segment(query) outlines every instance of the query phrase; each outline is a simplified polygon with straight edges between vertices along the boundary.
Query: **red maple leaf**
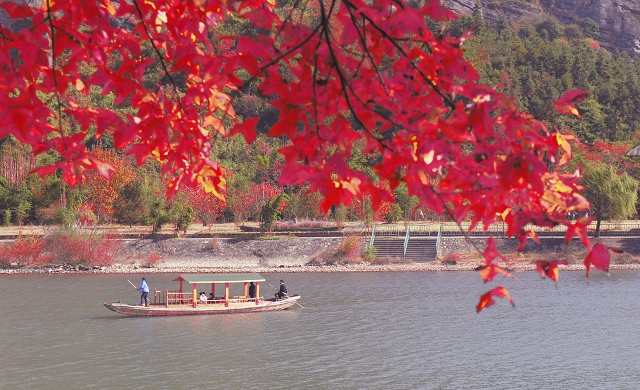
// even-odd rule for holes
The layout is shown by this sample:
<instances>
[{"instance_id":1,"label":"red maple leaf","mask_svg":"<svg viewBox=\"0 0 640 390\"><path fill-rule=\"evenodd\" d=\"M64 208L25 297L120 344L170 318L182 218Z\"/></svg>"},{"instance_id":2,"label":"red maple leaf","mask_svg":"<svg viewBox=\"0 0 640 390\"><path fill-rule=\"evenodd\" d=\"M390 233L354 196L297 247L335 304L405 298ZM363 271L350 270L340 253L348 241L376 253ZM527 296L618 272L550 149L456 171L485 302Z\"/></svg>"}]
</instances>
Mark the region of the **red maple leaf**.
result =
<instances>
[{"instance_id":1,"label":"red maple leaf","mask_svg":"<svg viewBox=\"0 0 640 390\"><path fill-rule=\"evenodd\" d=\"M562 114L569 114L574 115L580 118L582 117L578 110L574 105L579 103L588 97L588 92L581 90L574 90L564 94L560 99L554 101L554 109L558 112Z\"/></svg>"},{"instance_id":2,"label":"red maple leaf","mask_svg":"<svg viewBox=\"0 0 640 390\"><path fill-rule=\"evenodd\" d=\"M578 236L580 240L587 249L590 249L590 241L588 237L587 232L588 227L593 220L593 218L589 217L581 217L572 224L567 225L567 230L564 241L566 246L574 236Z\"/></svg>"},{"instance_id":3,"label":"red maple leaf","mask_svg":"<svg viewBox=\"0 0 640 390\"><path fill-rule=\"evenodd\" d=\"M479 272L481 277L485 283L492 281L497 274L502 274L513 279L518 279L508 272L504 270L499 266L494 264L490 264L480 267Z\"/></svg>"},{"instance_id":4,"label":"red maple leaf","mask_svg":"<svg viewBox=\"0 0 640 390\"><path fill-rule=\"evenodd\" d=\"M497 251L496 245L496 241L494 237L490 237L487 241L487 246L484 252L484 257L487 265L491 264L495 259L506 260L504 256Z\"/></svg>"},{"instance_id":5,"label":"red maple leaf","mask_svg":"<svg viewBox=\"0 0 640 390\"><path fill-rule=\"evenodd\" d=\"M490 237L487 241L487 247L484 252L485 261L485 265L481 266L479 270L480 275L484 283L492 281L498 274L502 274L513 279L517 279L508 272L502 269L499 265L493 264L493 261L497 258L502 260L506 260L503 255L498 252L496 248L496 242L494 238Z\"/></svg>"},{"instance_id":6,"label":"red maple leaf","mask_svg":"<svg viewBox=\"0 0 640 390\"><path fill-rule=\"evenodd\" d=\"M539 274L543 278L547 277L557 283L559 275L558 266L560 264L565 265L569 264L565 261L536 261L536 269Z\"/></svg>"},{"instance_id":7,"label":"red maple leaf","mask_svg":"<svg viewBox=\"0 0 640 390\"><path fill-rule=\"evenodd\" d=\"M236 124L229 132L229 137L239 133L243 135L247 143L253 143L256 139L256 135L255 128L260 118L249 118L240 123Z\"/></svg>"},{"instance_id":8,"label":"red maple leaf","mask_svg":"<svg viewBox=\"0 0 640 390\"><path fill-rule=\"evenodd\" d=\"M502 299L507 298L513 307L515 307L515 304L506 288L502 286L499 286L481 296L476 308L477 313L478 313L486 308L491 306L495 304L493 297L501 298Z\"/></svg>"},{"instance_id":9,"label":"red maple leaf","mask_svg":"<svg viewBox=\"0 0 640 390\"><path fill-rule=\"evenodd\" d=\"M588 277L591 265L595 268L607 272L609 271L610 261L610 255L609 250L610 250L616 253L624 253L620 248L610 247L601 243L597 243L588 253L584 260L584 262L586 269L586 277Z\"/></svg>"}]
</instances>

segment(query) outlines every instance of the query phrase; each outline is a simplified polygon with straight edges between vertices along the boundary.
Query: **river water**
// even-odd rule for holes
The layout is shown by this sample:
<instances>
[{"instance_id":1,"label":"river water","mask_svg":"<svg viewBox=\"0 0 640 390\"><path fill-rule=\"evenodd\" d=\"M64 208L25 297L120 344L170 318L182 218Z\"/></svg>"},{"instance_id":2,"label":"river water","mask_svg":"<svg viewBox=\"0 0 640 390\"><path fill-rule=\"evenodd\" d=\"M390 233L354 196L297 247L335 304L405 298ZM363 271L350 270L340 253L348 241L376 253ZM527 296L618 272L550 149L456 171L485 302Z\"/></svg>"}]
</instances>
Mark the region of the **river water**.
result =
<instances>
[{"instance_id":1,"label":"river water","mask_svg":"<svg viewBox=\"0 0 640 390\"><path fill-rule=\"evenodd\" d=\"M105 309L101 302L110 300L137 301L138 295L126 279L138 283L140 275L4 275L0 277L0 389L429 389L634 389L640 387L640 302L638 298L639 271L618 271L609 276L595 272L587 282L583 272L562 272L559 286L540 280L534 272L517 273L518 281L504 280L517 304L515 310L503 301L477 315L474 308L480 294L488 289L475 272L390 273L264 274L271 285L284 278L291 293L300 293L304 307L280 312L196 317L154 318L126 318ZM147 275L151 288L176 288L175 275ZM271 286L261 284L263 294L271 294Z\"/></svg>"}]
</instances>

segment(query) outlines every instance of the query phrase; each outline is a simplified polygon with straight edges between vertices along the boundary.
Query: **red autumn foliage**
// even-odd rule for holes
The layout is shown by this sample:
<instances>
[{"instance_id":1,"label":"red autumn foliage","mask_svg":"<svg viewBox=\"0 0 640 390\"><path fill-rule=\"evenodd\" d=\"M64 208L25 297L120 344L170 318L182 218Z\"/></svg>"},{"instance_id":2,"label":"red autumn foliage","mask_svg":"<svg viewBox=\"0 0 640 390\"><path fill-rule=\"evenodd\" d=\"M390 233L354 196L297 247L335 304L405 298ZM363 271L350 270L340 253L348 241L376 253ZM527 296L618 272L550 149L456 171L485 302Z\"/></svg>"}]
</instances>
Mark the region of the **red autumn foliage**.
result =
<instances>
[{"instance_id":1,"label":"red autumn foliage","mask_svg":"<svg viewBox=\"0 0 640 390\"><path fill-rule=\"evenodd\" d=\"M43 259L43 253L44 243L39 237L19 235L14 241L13 243L4 244L0 243L0 264L4 266L10 265L12 263L16 263L20 265L25 265L30 266L40 263Z\"/></svg>"},{"instance_id":2,"label":"red autumn foliage","mask_svg":"<svg viewBox=\"0 0 640 390\"><path fill-rule=\"evenodd\" d=\"M118 252L122 245L122 240L116 237L106 237L94 231L82 231L64 231L45 236L41 239L43 243L43 254L46 258L46 262L54 264L80 264L94 266L106 266L111 265L116 261Z\"/></svg>"},{"instance_id":3,"label":"red autumn foliage","mask_svg":"<svg viewBox=\"0 0 640 390\"><path fill-rule=\"evenodd\" d=\"M86 206L102 221L110 221L114 212L114 203L118 196L116 189L134 181L137 175L132 163L110 151L106 151L102 149L96 149L93 153L101 160L107 163L112 167L112 171L108 179L100 175L95 171L86 172L87 180L81 184L88 189L88 193Z\"/></svg>"},{"instance_id":4,"label":"red autumn foliage","mask_svg":"<svg viewBox=\"0 0 640 390\"><path fill-rule=\"evenodd\" d=\"M234 214L234 217L237 223L242 223L259 214L262 208L269 199L280 194L282 190L267 182L257 184L252 183L245 189L232 189L230 192L228 205Z\"/></svg>"},{"instance_id":5,"label":"red autumn foliage","mask_svg":"<svg viewBox=\"0 0 640 390\"><path fill-rule=\"evenodd\" d=\"M388 213L392 210L394 202L392 197L388 199L380 201L377 207L373 207L372 202L372 198L367 195L361 196L363 197L354 198L353 202L349 205L349 211L359 220L367 220L367 213L372 212L371 219L376 222L383 221ZM376 183L376 188L388 191L389 189L389 184L385 182Z\"/></svg>"},{"instance_id":6,"label":"red autumn foliage","mask_svg":"<svg viewBox=\"0 0 640 390\"><path fill-rule=\"evenodd\" d=\"M155 253L150 253L143 261L143 266L148 267L153 267L157 265L163 257L162 255Z\"/></svg>"},{"instance_id":7,"label":"red autumn foliage","mask_svg":"<svg viewBox=\"0 0 640 390\"><path fill-rule=\"evenodd\" d=\"M322 192L322 210L368 196L375 211L392 199L392 191L403 181L410 195L418 196L422 205L459 222L469 218L473 226L506 222L508 234L524 242L530 235L528 226L572 225L566 214L588 210L587 202L579 193L578 176L561 170L571 156L570 139L518 109L512 99L495 88L477 83L479 75L463 57L463 44L470 34L453 37L429 31L427 21L446 22L457 17L437 0L430 0L419 6L405 0L334 0L306 3L303 10L294 2L222 0L178 2L173 0L139 1L98 0L89 2L45 2L36 8L2 1L0 8L13 18L26 18L32 25L17 32L0 25L0 139L10 134L33 148L33 154L56 151L62 159L37 171L43 176L58 171L71 186L86 178L92 169L109 180L115 167L85 146L87 139L112 135L115 147L143 163L150 155L161 163L164 174L172 174L166 190L170 197L184 186L201 187L224 201L227 187L226 170L210 157L216 140L240 132L249 143L255 139L256 118L237 117L231 96L251 86L280 113L267 135L288 140L280 150L285 162L279 180L284 185L308 183L310 192ZM375 167L376 178L348 167L354 142L365 143L367 152L378 152L381 157ZM230 193L233 211L243 220L257 203L250 192ZM559 112L580 115L574 106L586 97L583 91L571 91L553 104ZM114 96L114 110L91 106L80 96L92 90ZM165 81L159 86L142 82L147 71L160 71ZM491 305L493 296L510 297L502 286L491 291L482 308ZM236 32L224 25L229 17L247 30ZM573 229L571 233L588 245L585 229ZM387 188L374 185L380 180L390 183Z\"/></svg>"},{"instance_id":8,"label":"red autumn foliage","mask_svg":"<svg viewBox=\"0 0 640 390\"><path fill-rule=\"evenodd\" d=\"M572 238L576 236L580 239L583 245L588 249L590 249L590 242L588 238L587 231L590 224L594 218L590 217L581 217L567 226L567 232L564 241L565 245L568 245Z\"/></svg>"},{"instance_id":9,"label":"red autumn foliage","mask_svg":"<svg viewBox=\"0 0 640 390\"><path fill-rule=\"evenodd\" d=\"M597 51L601 48L598 42L595 40L591 38L586 38L585 40L588 46L592 49L596 51Z\"/></svg>"},{"instance_id":10,"label":"red autumn foliage","mask_svg":"<svg viewBox=\"0 0 640 390\"><path fill-rule=\"evenodd\" d=\"M496 243L494 238L490 237L487 241L487 247L484 252L485 261L486 261L485 265L480 267L479 271L481 277L485 283L492 281L498 274L502 274L505 276L515 279L515 277L508 272L504 270L498 265L493 263L494 260L499 259L503 261L506 261L505 257L499 253L496 249Z\"/></svg>"},{"instance_id":11,"label":"red autumn foliage","mask_svg":"<svg viewBox=\"0 0 640 390\"><path fill-rule=\"evenodd\" d=\"M588 278L590 269L592 265L597 269L607 272L609 271L610 261L611 260L609 251L617 253L624 253L620 248L611 247L601 243L597 243L588 253L584 260L584 264L586 268L586 275Z\"/></svg>"},{"instance_id":12,"label":"red autumn foliage","mask_svg":"<svg viewBox=\"0 0 640 390\"><path fill-rule=\"evenodd\" d=\"M7 265L14 262L20 265L29 266L35 266L45 264L80 264L94 266L106 266L111 265L116 261L118 252L122 246L122 241L117 237L106 237L91 231L59 231L52 234L43 236L19 236L12 244L0 244L0 264Z\"/></svg>"},{"instance_id":13,"label":"red autumn foliage","mask_svg":"<svg viewBox=\"0 0 640 390\"><path fill-rule=\"evenodd\" d=\"M481 296L479 302L476 307L476 310L478 313L486 308L491 306L495 304L493 297L501 298L502 299L507 298L513 307L515 307L515 304L509 293L507 289L502 286L499 286L486 293Z\"/></svg>"},{"instance_id":14,"label":"red autumn foliage","mask_svg":"<svg viewBox=\"0 0 640 390\"><path fill-rule=\"evenodd\" d=\"M608 165L614 166L619 173L625 173L638 172L640 169L640 163L637 159L627 157L626 154L633 146L633 144L628 142L618 142L612 143L606 140L596 141L591 145L581 144L577 146L576 150L582 154L585 161L599 161Z\"/></svg>"},{"instance_id":15,"label":"red autumn foliage","mask_svg":"<svg viewBox=\"0 0 640 390\"><path fill-rule=\"evenodd\" d=\"M185 195L186 203L196 211L198 217L204 225L209 225L215 222L217 218L223 214L225 206L220 199L211 193L206 193L201 187L195 188L186 187L181 190Z\"/></svg>"},{"instance_id":16,"label":"red autumn foliage","mask_svg":"<svg viewBox=\"0 0 640 390\"><path fill-rule=\"evenodd\" d=\"M565 261L536 261L536 269L539 274L543 278L547 277L557 283L559 275L558 265L562 264L563 265L569 264Z\"/></svg>"},{"instance_id":17,"label":"red autumn foliage","mask_svg":"<svg viewBox=\"0 0 640 390\"><path fill-rule=\"evenodd\" d=\"M361 237L357 234L346 234L341 240L338 247L338 255L343 259L342 261L346 263L352 263L357 262L361 260L361 247L362 241Z\"/></svg>"},{"instance_id":18,"label":"red autumn foliage","mask_svg":"<svg viewBox=\"0 0 640 390\"><path fill-rule=\"evenodd\" d=\"M581 119L581 115L577 109L573 106L583 101L589 94L585 91L579 90L575 90L565 94L559 99L554 102L554 107L556 111L562 114L568 114L577 116Z\"/></svg>"}]
</instances>

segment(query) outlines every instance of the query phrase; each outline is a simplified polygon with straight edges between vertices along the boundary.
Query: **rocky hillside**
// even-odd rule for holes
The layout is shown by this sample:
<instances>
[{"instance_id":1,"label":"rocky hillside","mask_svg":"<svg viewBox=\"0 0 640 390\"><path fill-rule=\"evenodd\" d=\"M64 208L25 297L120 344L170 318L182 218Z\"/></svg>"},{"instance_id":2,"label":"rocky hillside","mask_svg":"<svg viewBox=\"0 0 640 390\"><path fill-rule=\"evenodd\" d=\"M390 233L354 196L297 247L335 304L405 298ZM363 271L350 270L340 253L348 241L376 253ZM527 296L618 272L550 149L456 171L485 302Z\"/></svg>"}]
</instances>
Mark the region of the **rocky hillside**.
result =
<instances>
[{"instance_id":1,"label":"rocky hillside","mask_svg":"<svg viewBox=\"0 0 640 390\"><path fill-rule=\"evenodd\" d=\"M635 56L640 55L640 2L636 0L482 0L442 0L445 5L460 14L467 15L472 13L477 3L481 2L483 18L493 21L497 21L504 17L510 20L517 21L525 17L549 15L557 18L560 22L569 24L576 23L584 18L590 18L600 26L600 36L598 41L602 47L608 50L625 50Z\"/></svg>"},{"instance_id":2,"label":"rocky hillside","mask_svg":"<svg viewBox=\"0 0 640 390\"><path fill-rule=\"evenodd\" d=\"M481 3L483 16L489 20L496 21L503 17L516 21L524 17L531 17L545 15L550 15L567 24L575 23L584 18L589 18L598 23L600 27L600 37L598 41L602 47L608 50L625 50L635 55L640 55L640 2L636 0L441 0L446 6L460 14L467 15L472 13L477 3ZM4 11L0 11L0 23L12 30L17 31L27 26L29 22L24 19L9 19ZM42 0L0 0L37 6Z\"/></svg>"}]
</instances>

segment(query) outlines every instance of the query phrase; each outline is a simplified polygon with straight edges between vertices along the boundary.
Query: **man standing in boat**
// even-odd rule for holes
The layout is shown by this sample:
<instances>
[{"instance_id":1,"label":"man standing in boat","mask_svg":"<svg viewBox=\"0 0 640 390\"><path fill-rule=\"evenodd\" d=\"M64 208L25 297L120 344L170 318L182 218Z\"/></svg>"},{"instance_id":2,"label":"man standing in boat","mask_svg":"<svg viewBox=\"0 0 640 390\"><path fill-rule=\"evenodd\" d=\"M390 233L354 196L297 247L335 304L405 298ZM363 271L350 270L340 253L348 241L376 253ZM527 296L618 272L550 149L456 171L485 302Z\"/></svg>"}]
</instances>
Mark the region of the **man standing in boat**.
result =
<instances>
[{"instance_id":1,"label":"man standing in boat","mask_svg":"<svg viewBox=\"0 0 640 390\"><path fill-rule=\"evenodd\" d=\"M140 306L144 306L148 307L149 305L149 300L147 296L149 292L149 288L144 277L143 276L141 286L137 289L141 292L140 305Z\"/></svg>"},{"instance_id":2,"label":"man standing in boat","mask_svg":"<svg viewBox=\"0 0 640 390\"><path fill-rule=\"evenodd\" d=\"M278 292L274 294L276 295L275 296L276 302L278 299L282 299L283 297L287 297L288 292L287 289L286 285L285 285L283 280L280 280L280 288Z\"/></svg>"},{"instance_id":3,"label":"man standing in boat","mask_svg":"<svg viewBox=\"0 0 640 390\"><path fill-rule=\"evenodd\" d=\"M250 282L250 284L248 288L248 292L249 298L255 298L256 296L256 287L254 283L255 282Z\"/></svg>"}]
</instances>

